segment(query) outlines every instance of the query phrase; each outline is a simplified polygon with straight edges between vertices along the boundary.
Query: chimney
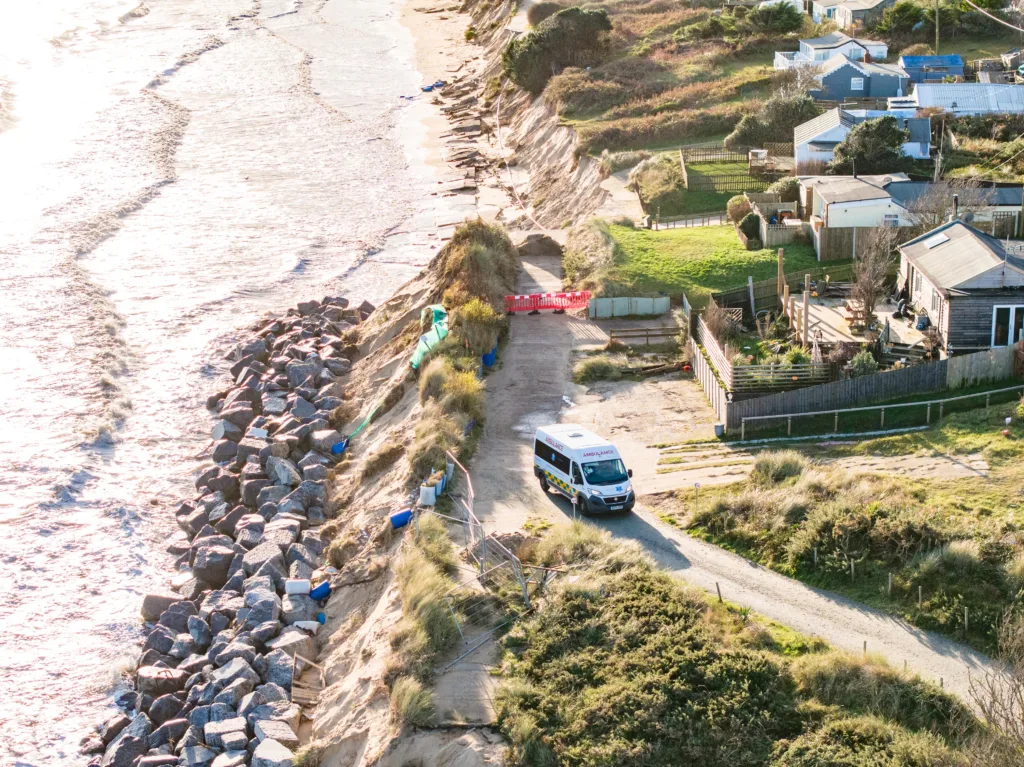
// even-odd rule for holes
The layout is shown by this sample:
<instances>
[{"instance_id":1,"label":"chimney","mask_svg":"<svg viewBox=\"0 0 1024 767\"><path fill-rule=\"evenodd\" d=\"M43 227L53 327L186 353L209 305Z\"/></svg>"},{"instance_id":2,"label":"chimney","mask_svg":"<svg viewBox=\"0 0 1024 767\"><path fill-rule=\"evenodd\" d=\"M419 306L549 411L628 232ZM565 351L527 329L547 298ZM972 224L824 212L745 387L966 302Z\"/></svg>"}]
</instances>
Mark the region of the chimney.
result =
<instances>
[{"instance_id":1,"label":"chimney","mask_svg":"<svg viewBox=\"0 0 1024 767\"><path fill-rule=\"evenodd\" d=\"M953 198L953 204L952 213L949 219L950 222L955 221L959 219L959 195L954 193Z\"/></svg>"}]
</instances>

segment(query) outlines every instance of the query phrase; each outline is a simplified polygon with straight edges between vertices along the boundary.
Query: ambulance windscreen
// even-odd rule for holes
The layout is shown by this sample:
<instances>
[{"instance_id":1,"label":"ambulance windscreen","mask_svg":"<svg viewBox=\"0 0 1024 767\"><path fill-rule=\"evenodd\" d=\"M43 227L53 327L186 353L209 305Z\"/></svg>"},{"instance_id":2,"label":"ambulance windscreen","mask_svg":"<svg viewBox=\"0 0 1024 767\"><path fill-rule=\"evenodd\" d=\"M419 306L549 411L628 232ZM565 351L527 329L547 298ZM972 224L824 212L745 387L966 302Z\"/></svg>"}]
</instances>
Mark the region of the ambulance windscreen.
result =
<instances>
[{"instance_id":1,"label":"ambulance windscreen","mask_svg":"<svg viewBox=\"0 0 1024 767\"><path fill-rule=\"evenodd\" d=\"M628 478L625 468L621 459L610 459L583 464L582 467L587 483L591 485L605 485L626 483Z\"/></svg>"}]
</instances>

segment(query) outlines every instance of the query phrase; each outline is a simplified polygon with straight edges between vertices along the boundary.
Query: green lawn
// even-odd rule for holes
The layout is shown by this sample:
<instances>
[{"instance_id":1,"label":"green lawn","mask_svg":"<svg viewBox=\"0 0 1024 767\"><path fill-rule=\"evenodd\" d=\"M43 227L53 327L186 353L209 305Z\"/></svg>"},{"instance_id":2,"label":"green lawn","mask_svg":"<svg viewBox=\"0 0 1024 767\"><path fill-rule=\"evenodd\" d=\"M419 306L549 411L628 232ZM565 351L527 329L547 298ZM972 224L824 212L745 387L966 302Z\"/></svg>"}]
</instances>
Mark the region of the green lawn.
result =
<instances>
[{"instance_id":1,"label":"green lawn","mask_svg":"<svg viewBox=\"0 0 1024 767\"><path fill-rule=\"evenodd\" d=\"M648 211L652 216L669 217L683 216L691 214L714 213L725 212L728 201L735 194L706 191L688 191L680 186L668 192L658 195L646 203Z\"/></svg>"},{"instance_id":2,"label":"green lawn","mask_svg":"<svg viewBox=\"0 0 1024 767\"><path fill-rule=\"evenodd\" d=\"M966 63L972 60L982 58L995 58L1010 50L1024 44L1024 36L1006 29L1006 34L997 36L989 35L978 37L972 37L966 36L940 39L940 53L945 54L960 54Z\"/></svg>"},{"instance_id":3,"label":"green lawn","mask_svg":"<svg viewBox=\"0 0 1024 767\"><path fill-rule=\"evenodd\" d=\"M663 293L674 295L685 292L692 305L699 306L705 303L710 293L744 285L750 275L756 282L776 276L777 264L775 248L747 252L740 243L731 225L675 229L657 232L612 225L608 230L620 248L617 265L623 276L641 293ZM792 244L785 247L785 266L787 272L818 266L813 249L809 244Z\"/></svg>"}]
</instances>

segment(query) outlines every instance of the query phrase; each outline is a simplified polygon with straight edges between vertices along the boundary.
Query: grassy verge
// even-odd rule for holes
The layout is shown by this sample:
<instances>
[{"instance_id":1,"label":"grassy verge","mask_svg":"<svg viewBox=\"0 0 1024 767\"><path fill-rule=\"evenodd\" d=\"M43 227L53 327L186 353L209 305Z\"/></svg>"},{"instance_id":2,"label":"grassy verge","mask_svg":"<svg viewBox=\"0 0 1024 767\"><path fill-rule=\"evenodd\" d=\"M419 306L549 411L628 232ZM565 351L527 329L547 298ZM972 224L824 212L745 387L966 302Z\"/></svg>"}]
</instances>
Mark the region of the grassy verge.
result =
<instances>
[{"instance_id":1,"label":"grassy verge","mask_svg":"<svg viewBox=\"0 0 1024 767\"><path fill-rule=\"evenodd\" d=\"M613 225L607 228L617 247L616 264L620 276L644 293L663 293L675 295L685 292L693 305L702 305L712 292L744 285L749 275L758 281L776 276L777 256L775 248L747 252L740 243L733 228L729 225L672 230L657 232ZM786 268L789 272L818 265L811 245L797 243L785 247Z\"/></svg>"},{"instance_id":2,"label":"grassy verge","mask_svg":"<svg viewBox=\"0 0 1024 767\"><path fill-rule=\"evenodd\" d=\"M655 767L686 764L772 765L967 764L959 749L974 720L963 705L934 686L870 658L852 657L732 606L714 603L657 569L645 555L593 527L579 523L554 529L533 550L534 560L573 571L574 577L562 577L534 614L515 627L504 640L504 678L497 697L498 724L512 744L513 763L523 765L587 764ZM910 762L900 758L909 752L916 755Z\"/></svg>"},{"instance_id":3,"label":"grassy verge","mask_svg":"<svg viewBox=\"0 0 1024 767\"><path fill-rule=\"evenodd\" d=\"M928 479L856 473L814 464L796 450L759 453L751 477L733 485L707 488L696 507L691 492L670 493L657 503L659 513L665 520L690 529L691 533L804 582L838 592L898 616L922 628L935 631L993 653L1000 620L1006 609L1024 601L1024 546L1018 545L1018 529L1024 522L1020 489L1024 484L1024 428L1013 426L1010 439L980 420L976 412L954 415L936 429L838 447L849 454L886 456L921 451L958 455L980 452L989 462L988 476ZM822 455L820 448L807 446L807 454Z\"/></svg>"}]
</instances>

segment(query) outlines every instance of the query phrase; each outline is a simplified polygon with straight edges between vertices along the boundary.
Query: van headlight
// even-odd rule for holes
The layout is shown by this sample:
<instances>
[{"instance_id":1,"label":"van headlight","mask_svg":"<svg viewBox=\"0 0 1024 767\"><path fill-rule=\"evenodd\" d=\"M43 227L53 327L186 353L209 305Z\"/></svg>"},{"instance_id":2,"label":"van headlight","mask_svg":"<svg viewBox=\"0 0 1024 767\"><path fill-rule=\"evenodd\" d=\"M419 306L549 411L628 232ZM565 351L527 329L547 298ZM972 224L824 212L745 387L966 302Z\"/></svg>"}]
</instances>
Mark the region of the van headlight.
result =
<instances>
[{"instance_id":1,"label":"van headlight","mask_svg":"<svg viewBox=\"0 0 1024 767\"><path fill-rule=\"evenodd\" d=\"M590 493L591 491L591 494L598 497L602 496L602 492L601 491L597 489L591 488Z\"/></svg>"}]
</instances>

